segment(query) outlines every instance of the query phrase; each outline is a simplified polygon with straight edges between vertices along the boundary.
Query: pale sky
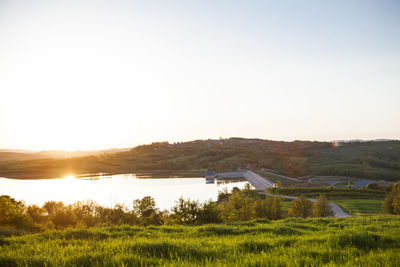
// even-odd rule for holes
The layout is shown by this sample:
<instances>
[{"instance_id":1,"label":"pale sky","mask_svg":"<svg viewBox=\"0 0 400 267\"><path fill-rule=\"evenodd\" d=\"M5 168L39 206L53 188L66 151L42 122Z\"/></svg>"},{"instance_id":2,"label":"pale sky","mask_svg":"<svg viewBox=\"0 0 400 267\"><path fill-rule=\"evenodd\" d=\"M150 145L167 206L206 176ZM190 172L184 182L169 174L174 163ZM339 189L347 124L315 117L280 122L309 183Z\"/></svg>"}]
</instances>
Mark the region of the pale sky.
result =
<instances>
[{"instance_id":1,"label":"pale sky","mask_svg":"<svg viewBox=\"0 0 400 267\"><path fill-rule=\"evenodd\" d=\"M231 1L106 1L62 0L40 1L0 0L0 148L41 149L98 149L116 147L129 147L156 141L182 141L224 137L252 137L275 140L316 140L400 138L400 1L350 1Z\"/></svg>"}]
</instances>

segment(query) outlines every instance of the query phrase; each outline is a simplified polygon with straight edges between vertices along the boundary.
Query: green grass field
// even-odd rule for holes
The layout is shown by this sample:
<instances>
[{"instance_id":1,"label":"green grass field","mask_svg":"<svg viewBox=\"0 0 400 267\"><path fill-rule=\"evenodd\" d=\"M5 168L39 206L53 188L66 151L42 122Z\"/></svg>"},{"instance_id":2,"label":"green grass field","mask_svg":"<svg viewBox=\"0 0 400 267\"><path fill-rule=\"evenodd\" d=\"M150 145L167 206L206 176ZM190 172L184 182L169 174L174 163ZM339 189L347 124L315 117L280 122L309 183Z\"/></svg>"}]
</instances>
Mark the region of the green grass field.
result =
<instances>
[{"instance_id":1,"label":"green grass field","mask_svg":"<svg viewBox=\"0 0 400 267\"><path fill-rule=\"evenodd\" d=\"M300 219L294 218L278 221L261 220L249 222L195 226L177 226L141 227L125 226L84 229L71 229L8 237L0 237L0 266L153 266L157 265L172 266L180 265L227 266L237 265L248 266L334 266L338 265L351 266L400 266L400 217L388 216L379 217L327 218Z\"/></svg>"},{"instance_id":2,"label":"green grass field","mask_svg":"<svg viewBox=\"0 0 400 267\"><path fill-rule=\"evenodd\" d=\"M382 210L382 206L383 200L377 199L342 199L338 200L333 201L340 205L346 212L350 212L350 210L352 214L360 213L361 214L378 214L383 212Z\"/></svg>"},{"instance_id":3,"label":"green grass field","mask_svg":"<svg viewBox=\"0 0 400 267\"><path fill-rule=\"evenodd\" d=\"M257 171L255 172L266 178L276 183L280 182L282 186L289 186L297 184L301 183L300 182L291 180L286 178L280 177L282 176L275 175L272 173L268 172L268 173L260 171Z\"/></svg>"}]
</instances>

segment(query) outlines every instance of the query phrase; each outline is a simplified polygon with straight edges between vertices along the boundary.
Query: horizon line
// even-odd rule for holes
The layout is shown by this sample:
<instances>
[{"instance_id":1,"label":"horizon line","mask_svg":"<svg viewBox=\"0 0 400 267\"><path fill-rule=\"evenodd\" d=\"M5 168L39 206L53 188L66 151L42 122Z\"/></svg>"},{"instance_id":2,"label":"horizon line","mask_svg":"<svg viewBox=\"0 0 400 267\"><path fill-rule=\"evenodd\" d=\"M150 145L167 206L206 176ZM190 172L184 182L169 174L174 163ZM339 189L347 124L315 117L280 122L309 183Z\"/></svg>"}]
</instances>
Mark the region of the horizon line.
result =
<instances>
[{"instance_id":1,"label":"horizon line","mask_svg":"<svg viewBox=\"0 0 400 267\"><path fill-rule=\"evenodd\" d=\"M150 145L156 143L161 143L166 142L170 144L183 143L191 142L196 141L219 140L226 140L235 138L242 139L256 139L265 141L282 142L319 142L323 143L325 142L329 143L338 142L344 143L349 142L368 142L400 141L400 139L386 138L363 139L359 138L349 139L322 140L317 140L295 139L289 141L287 140L280 140L266 139L254 137L250 138L246 137L230 137L228 138L218 138L212 139L214 138L202 139L196 139L184 141L175 141L173 142L165 140L166 141L154 141L150 143L144 143L132 146L111 147L107 148L91 149L78 149L74 150L58 149L35 149L13 148L0 148L0 152L13 152L18 153L17 151L21 151L20 153L33 152L31 153L50 152L64 152L68 153L85 152L89 152L115 150L132 149L139 146L146 145Z\"/></svg>"}]
</instances>

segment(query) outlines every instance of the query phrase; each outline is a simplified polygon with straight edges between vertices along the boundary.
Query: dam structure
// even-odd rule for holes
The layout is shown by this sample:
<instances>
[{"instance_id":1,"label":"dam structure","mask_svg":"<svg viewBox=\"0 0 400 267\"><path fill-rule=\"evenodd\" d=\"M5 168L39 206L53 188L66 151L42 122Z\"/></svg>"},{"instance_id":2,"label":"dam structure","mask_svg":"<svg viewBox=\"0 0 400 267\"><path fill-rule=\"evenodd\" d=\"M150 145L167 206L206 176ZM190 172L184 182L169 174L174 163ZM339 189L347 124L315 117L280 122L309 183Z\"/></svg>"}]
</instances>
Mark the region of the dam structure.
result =
<instances>
[{"instance_id":1,"label":"dam structure","mask_svg":"<svg viewBox=\"0 0 400 267\"><path fill-rule=\"evenodd\" d=\"M267 179L258 174L254 173L253 171L247 170L237 170L239 171L229 172L219 172L207 171L205 176L206 180L206 183L214 183L215 179L234 178L243 178L247 180L257 191L264 191L268 188L272 188L276 186L274 182L270 181Z\"/></svg>"}]
</instances>

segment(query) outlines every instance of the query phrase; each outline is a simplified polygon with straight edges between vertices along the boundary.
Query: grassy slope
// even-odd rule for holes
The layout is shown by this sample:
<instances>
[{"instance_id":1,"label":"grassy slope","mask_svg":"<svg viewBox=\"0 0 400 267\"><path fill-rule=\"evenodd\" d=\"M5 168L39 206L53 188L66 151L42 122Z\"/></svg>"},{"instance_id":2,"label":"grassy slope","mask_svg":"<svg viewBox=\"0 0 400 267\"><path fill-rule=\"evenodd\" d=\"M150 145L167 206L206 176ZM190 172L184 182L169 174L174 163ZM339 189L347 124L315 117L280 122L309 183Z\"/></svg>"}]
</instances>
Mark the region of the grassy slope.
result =
<instances>
[{"instance_id":1,"label":"grassy slope","mask_svg":"<svg viewBox=\"0 0 400 267\"><path fill-rule=\"evenodd\" d=\"M106 266L175 265L179 264L188 265L228 266L232 265L255 266L311 266L334 265L359 266L400 266L400 217L365 217L365 218L309 219L292 219L270 222L264 221L230 224L191 226L131 227L131 226L53 231L16 237L0 237L0 266Z\"/></svg>"}]
</instances>

